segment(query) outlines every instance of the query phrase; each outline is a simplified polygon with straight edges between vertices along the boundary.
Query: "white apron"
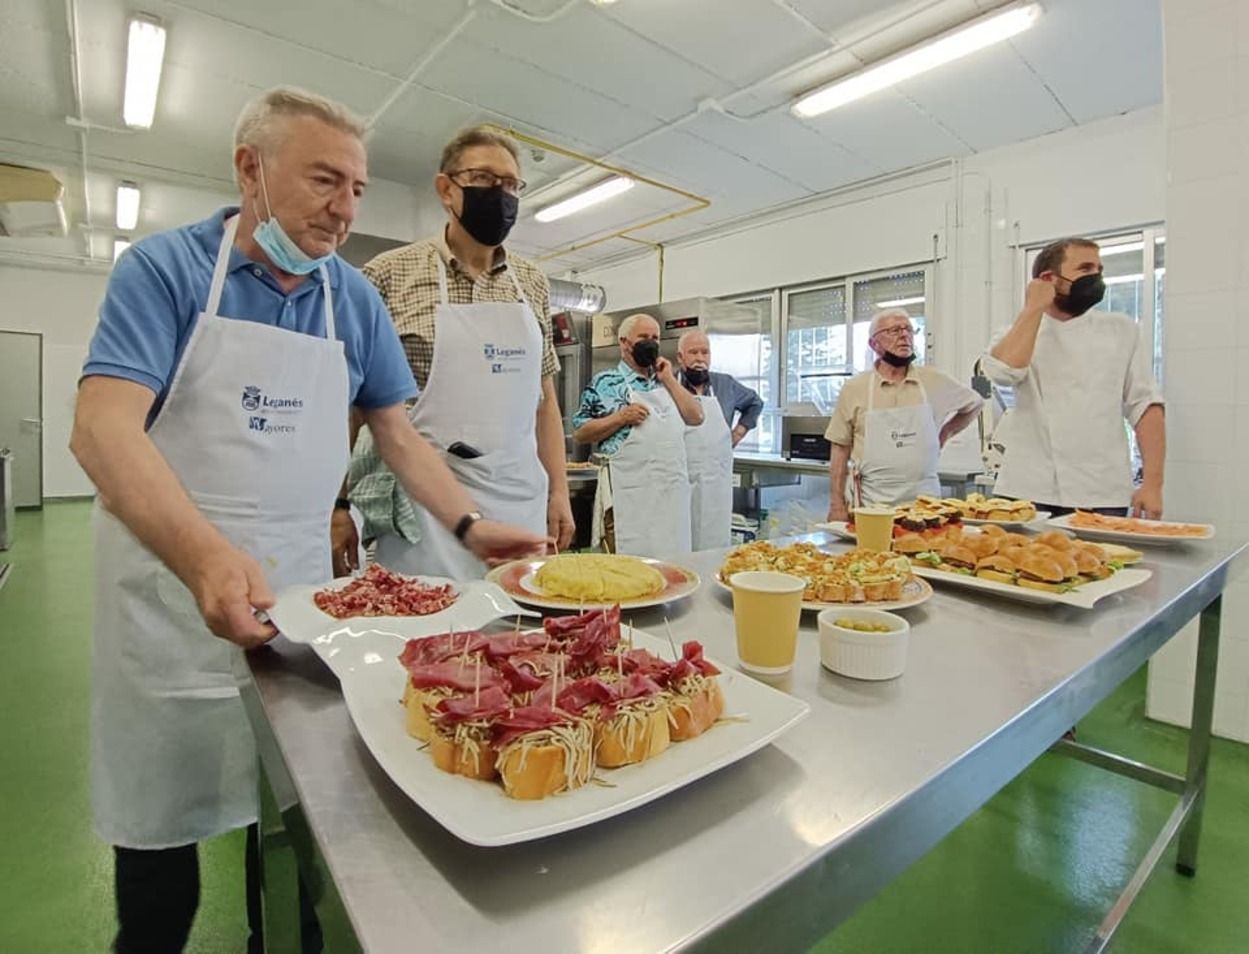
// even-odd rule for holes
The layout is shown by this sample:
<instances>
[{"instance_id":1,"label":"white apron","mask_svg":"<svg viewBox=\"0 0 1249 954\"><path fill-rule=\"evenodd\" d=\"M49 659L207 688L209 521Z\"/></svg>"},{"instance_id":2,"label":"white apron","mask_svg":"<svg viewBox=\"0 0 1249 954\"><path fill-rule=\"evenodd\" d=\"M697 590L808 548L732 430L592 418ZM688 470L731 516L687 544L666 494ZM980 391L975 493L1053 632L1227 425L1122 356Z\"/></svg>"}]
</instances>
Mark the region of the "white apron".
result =
<instances>
[{"instance_id":1,"label":"white apron","mask_svg":"<svg viewBox=\"0 0 1249 954\"><path fill-rule=\"evenodd\" d=\"M92 668L91 776L95 828L106 842L124 847L154 849L187 844L252 823L257 819L257 754L237 688L248 675L241 649L207 630L190 590L116 518L97 504L95 511L96 600ZM320 338L236 318L220 318L218 310L238 219L227 221L207 299L149 436L205 517L231 542L257 559L274 591L291 584L323 582L331 573L328 531L333 502L347 465L349 385L342 341L336 339L328 274L321 268L327 336Z\"/></svg>"},{"instance_id":2,"label":"white apron","mask_svg":"<svg viewBox=\"0 0 1249 954\"><path fill-rule=\"evenodd\" d=\"M547 530L548 477L537 454L536 416L541 397L543 334L511 267L507 268L520 301L513 303L448 304L446 267L437 256L441 302L436 306L434 355L426 385L409 415L416 430L442 452L447 464L485 517L517 525L545 537ZM378 537L375 561L397 572L448 577L458 580L482 579L487 568L424 508L414 505L421 538L415 545L395 533ZM448 446L458 441L476 448L483 456L469 460L445 453Z\"/></svg>"},{"instance_id":3,"label":"white apron","mask_svg":"<svg viewBox=\"0 0 1249 954\"><path fill-rule=\"evenodd\" d=\"M629 435L607 464L614 521L615 553L647 557L662 556L691 551L690 487L686 464L684 434L686 426L671 395L663 386L648 392L631 391L631 401L646 406L650 412L643 423L633 426Z\"/></svg>"},{"instance_id":4,"label":"white apron","mask_svg":"<svg viewBox=\"0 0 1249 954\"><path fill-rule=\"evenodd\" d=\"M733 501L732 472L733 453L732 436L721 407L709 388L708 395L697 396L705 415L701 425L687 426L684 433L686 460L690 488L691 546L694 551L730 547L731 540L732 505Z\"/></svg>"},{"instance_id":5,"label":"white apron","mask_svg":"<svg viewBox=\"0 0 1249 954\"><path fill-rule=\"evenodd\" d=\"M922 383L917 381L923 403L914 406L876 410L874 406L878 383L874 375L869 391L869 396L864 418L864 439L862 460L858 464L859 484L858 505L894 505L913 501L919 495L940 496L938 472L940 441L933 411Z\"/></svg>"}]
</instances>

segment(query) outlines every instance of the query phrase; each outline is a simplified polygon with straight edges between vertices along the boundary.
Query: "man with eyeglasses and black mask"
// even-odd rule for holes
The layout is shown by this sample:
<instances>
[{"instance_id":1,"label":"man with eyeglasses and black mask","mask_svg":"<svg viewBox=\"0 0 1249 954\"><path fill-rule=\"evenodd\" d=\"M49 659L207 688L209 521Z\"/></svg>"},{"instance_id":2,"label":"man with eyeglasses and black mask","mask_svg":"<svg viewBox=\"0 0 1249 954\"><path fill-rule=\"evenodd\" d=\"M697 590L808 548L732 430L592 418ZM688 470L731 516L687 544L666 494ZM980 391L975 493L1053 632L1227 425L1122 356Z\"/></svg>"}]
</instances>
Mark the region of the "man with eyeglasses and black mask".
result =
<instances>
[{"instance_id":1,"label":"man with eyeglasses and black mask","mask_svg":"<svg viewBox=\"0 0 1249 954\"><path fill-rule=\"evenodd\" d=\"M1164 403L1136 323L1128 315L1092 310L1106 293L1098 245L1088 239L1068 238L1047 245L1036 257L1023 308L1014 322L982 358L983 371L994 383L1014 388L1017 404L1003 419L995 436L1007 449L995 489L997 495L1032 500L1041 509L1063 514L1079 509L1156 519L1161 516L1165 444ZM1142 461L1143 481L1134 488L1125 421L1134 428Z\"/></svg>"},{"instance_id":2,"label":"man with eyeglasses and black mask","mask_svg":"<svg viewBox=\"0 0 1249 954\"><path fill-rule=\"evenodd\" d=\"M421 393L409 415L416 429L440 451L462 484L470 488L485 517L501 519L552 538L561 549L570 543L574 528L568 493L563 426L553 382L560 365L553 348L548 279L535 265L508 253L503 245L517 218L522 182L516 143L487 126L462 130L444 147L434 185L448 220L440 236L385 252L363 266L364 275L375 285L389 309ZM377 537L376 561L394 570L466 580L484 575L485 567L422 508L415 507L377 459L367 430L357 439L349 481L351 501L364 512L366 536ZM355 551L351 522L341 513L334 548L341 572L350 569Z\"/></svg>"},{"instance_id":3,"label":"man with eyeglasses and black mask","mask_svg":"<svg viewBox=\"0 0 1249 954\"><path fill-rule=\"evenodd\" d=\"M684 435L686 426L702 425L705 415L699 400L680 384L670 361L660 355L660 327L654 318L643 313L627 317L618 328L621 360L616 367L597 372L583 392L578 410L573 419L575 441L592 444L608 459L599 476L592 540L612 552L644 556L691 550L690 499Z\"/></svg>"},{"instance_id":4,"label":"man with eyeglasses and black mask","mask_svg":"<svg viewBox=\"0 0 1249 954\"><path fill-rule=\"evenodd\" d=\"M938 462L940 451L947 441L975 420L984 401L973 391L937 369L915 366L914 331L908 312L895 308L878 314L869 325L869 345L877 356L873 370L858 375L844 384L825 436L831 442L830 469L831 486L829 520L848 520L849 507L867 505L893 506L914 501L918 495L939 496ZM853 480L846 479L853 466Z\"/></svg>"}]
</instances>

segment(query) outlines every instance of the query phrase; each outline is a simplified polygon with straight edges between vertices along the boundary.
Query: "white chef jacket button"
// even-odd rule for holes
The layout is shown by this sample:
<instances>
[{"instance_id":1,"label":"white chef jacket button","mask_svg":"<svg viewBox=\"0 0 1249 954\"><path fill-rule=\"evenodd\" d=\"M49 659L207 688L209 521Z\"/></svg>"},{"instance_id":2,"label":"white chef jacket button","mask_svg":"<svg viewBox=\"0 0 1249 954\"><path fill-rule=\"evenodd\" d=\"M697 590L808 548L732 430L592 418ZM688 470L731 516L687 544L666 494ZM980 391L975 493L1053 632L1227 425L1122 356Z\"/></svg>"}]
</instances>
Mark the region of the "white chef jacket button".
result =
<instances>
[{"instance_id":1,"label":"white chef jacket button","mask_svg":"<svg viewBox=\"0 0 1249 954\"><path fill-rule=\"evenodd\" d=\"M258 266L253 269L255 275L259 278L262 274L262 269Z\"/></svg>"}]
</instances>

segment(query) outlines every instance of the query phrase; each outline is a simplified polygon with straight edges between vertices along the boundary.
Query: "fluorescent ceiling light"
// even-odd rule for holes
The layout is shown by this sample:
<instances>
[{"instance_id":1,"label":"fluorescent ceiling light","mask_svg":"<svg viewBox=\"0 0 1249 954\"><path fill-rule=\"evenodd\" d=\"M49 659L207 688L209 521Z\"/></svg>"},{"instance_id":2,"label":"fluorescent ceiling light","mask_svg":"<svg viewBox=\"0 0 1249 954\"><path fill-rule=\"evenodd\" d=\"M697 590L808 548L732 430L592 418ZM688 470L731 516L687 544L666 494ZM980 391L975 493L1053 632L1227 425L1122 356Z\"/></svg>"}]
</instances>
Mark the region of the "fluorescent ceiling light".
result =
<instances>
[{"instance_id":1,"label":"fluorescent ceiling light","mask_svg":"<svg viewBox=\"0 0 1249 954\"><path fill-rule=\"evenodd\" d=\"M130 240L122 236L118 236L114 238L113 249L113 260L115 263L120 256L131 244Z\"/></svg>"},{"instance_id":2,"label":"fluorescent ceiling light","mask_svg":"<svg viewBox=\"0 0 1249 954\"><path fill-rule=\"evenodd\" d=\"M130 20L129 27L123 118L127 126L146 129L152 127L166 42L166 30L157 19L146 15L137 15Z\"/></svg>"},{"instance_id":3,"label":"fluorescent ceiling light","mask_svg":"<svg viewBox=\"0 0 1249 954\"><path fill-rule=\"evenodd\" d=\"M1040 4L1030 3L987 15L834 82L800 98L790 109L799 118L813 117L901 82L1023 32L1035 23L1041 12Z\"/></svg>"},{"instance_id":4,"label":"fluorescent ceiling light","mask_svg":"<svg viewBox=\"0 0 1249 954\"><path fill-rule=\"evenodd\" d=\"M926 296L917 296L884 301L876 303L876 308L904 307L909 305L925 303Z\"/></svg>"},{"instance_id":5,"label":"fluorescent ceiling light","mask_svg":"<svg viewBox=\"0 0 1249 954\"><path fill-rule=\"evenodd\" d=\"M136 183L128 181L123 181L118 184L116 196L116 226L119 230L128 231L132 230L136 227L138 220L140 200L140 189Z\"/></svg>"},{"instance_id":6,"label":"fluorescent ceiling light","mask_svg":"<svg viewBox=\"0 0 1249 954\"><path fill-rule=\"evenodd\" d=\"M555 203L540 210L534 216L536 221L544 223L552 222L605 201L631 189L635 182L629 178L617 176L559 202Z\"/></svg>"}]
</instances>

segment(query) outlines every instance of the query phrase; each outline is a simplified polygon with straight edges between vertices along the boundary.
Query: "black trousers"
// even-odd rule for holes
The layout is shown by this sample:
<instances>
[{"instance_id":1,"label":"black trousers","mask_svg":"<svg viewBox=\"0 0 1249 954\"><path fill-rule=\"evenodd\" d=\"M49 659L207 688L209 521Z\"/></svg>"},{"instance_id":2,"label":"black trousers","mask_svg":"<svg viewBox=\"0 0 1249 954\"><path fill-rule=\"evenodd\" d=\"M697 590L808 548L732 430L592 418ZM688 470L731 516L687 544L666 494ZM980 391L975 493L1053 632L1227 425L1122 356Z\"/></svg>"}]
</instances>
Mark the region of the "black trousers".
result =
<instances>
[{"instance_id":1,"label":"black trousers","mask_svg":"<svg viewBox=\"0 0 1249 954\"><path fill-rule=\"evenodd\" d=\"M143 850L115 847L115 890L119 930L114 943L116 954L179 954L185 947L199 902L200 883L197 845L193 844L168 849ZM263 942L258 825L248 825L245 853L246 903L249 932L248 954L263 954ZM321 932L314 908L301 879L299 891L302 947L304 954L319 954L322 948Z\"/></svg>"}]
</instances>

